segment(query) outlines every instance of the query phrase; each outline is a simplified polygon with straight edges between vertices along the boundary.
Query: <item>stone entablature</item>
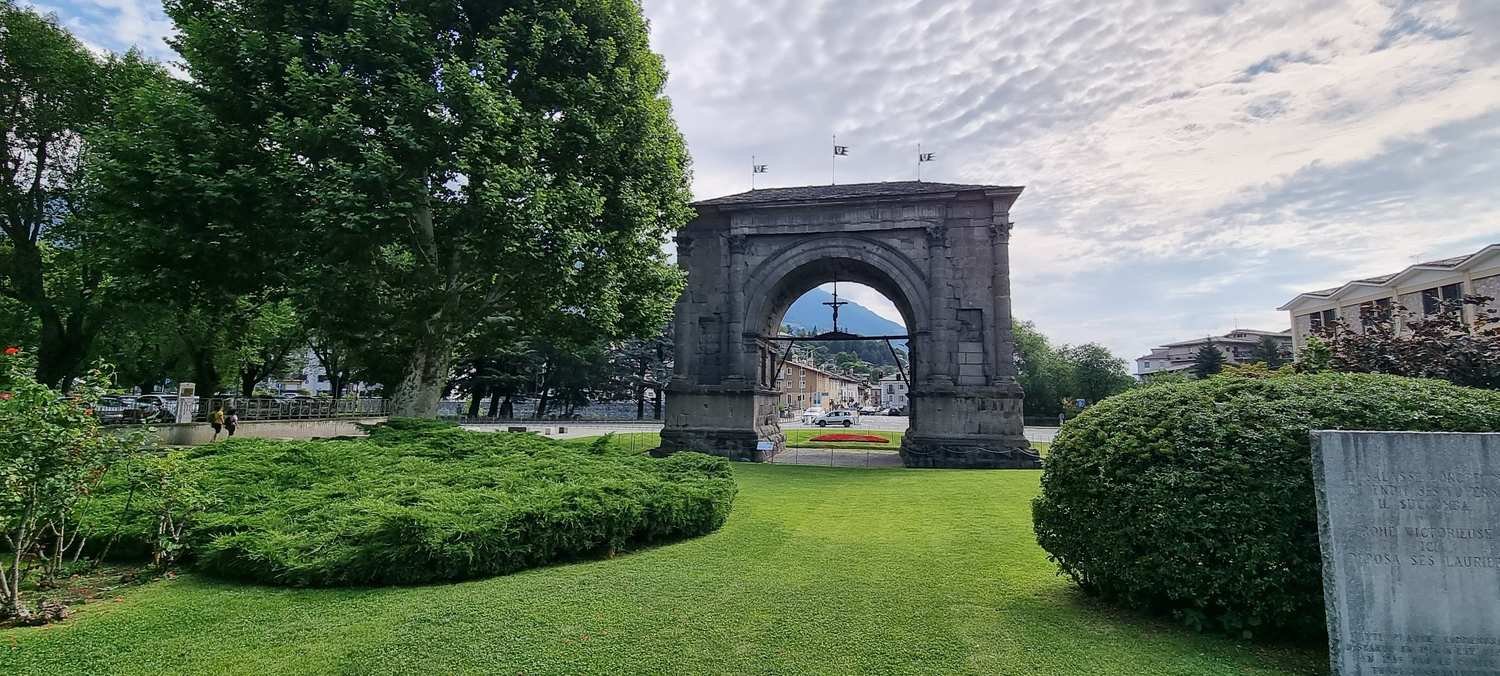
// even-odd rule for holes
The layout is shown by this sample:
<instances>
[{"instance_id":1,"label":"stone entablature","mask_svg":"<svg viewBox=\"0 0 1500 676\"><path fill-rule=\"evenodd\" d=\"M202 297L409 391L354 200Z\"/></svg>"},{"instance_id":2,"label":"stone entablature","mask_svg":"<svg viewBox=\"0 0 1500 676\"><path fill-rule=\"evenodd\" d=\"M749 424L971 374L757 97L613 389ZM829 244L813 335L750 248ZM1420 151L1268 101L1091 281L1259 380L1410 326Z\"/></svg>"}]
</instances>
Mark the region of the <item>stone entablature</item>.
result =
<instances>
[{"instance_id":1,"label":"stone entablature","mask_svg":"<svg viewBox=\"0 0 1500 676\"><path fill-rule=\"evenodd\" d=\"M1480 314L1491 309L1500 309L1500 244L1493 244L1472 254L1414 265L1398 273L1352 281L1338 287L1300 294L1278 309L1289 312L1291 318L1295 350L1300 352L1308 337L1312 335L1326 322L1336 321L1355 331L1362 330L1363 308L1386 304L1419 317L1431 312L1433 301L1471 295L1487 296L1496 299L1483 308L1465 307L1464 320L1472 324L1478 322ZM1394 312L1399 328L1405 313Z\"/></svg>"},{"instance_id":2,"label":"stone entablature","mask_svg":"<svg viewBox=\"0 0 1500 676\"><path fill-rule=\"evenodd\" d=\"M911 352L910 428L904 438L903 457L912 466L991 467L1038 467L1039 461L1022 434L1022 389L1016 384L1008 268L1009 208L1022 192L1020 187L918 183L912 182L761 190L695 203L699 215L677 236L679 264L688 272L688 284L676 308L676 370L669 390L662 451L698 450L741 459L763 460L785 443L776 418L782 394L774 382L781 353L771 341L791 303L812 288L834 280L865 284L889 298L902 314Z\"/></svg>"}]
</instances>

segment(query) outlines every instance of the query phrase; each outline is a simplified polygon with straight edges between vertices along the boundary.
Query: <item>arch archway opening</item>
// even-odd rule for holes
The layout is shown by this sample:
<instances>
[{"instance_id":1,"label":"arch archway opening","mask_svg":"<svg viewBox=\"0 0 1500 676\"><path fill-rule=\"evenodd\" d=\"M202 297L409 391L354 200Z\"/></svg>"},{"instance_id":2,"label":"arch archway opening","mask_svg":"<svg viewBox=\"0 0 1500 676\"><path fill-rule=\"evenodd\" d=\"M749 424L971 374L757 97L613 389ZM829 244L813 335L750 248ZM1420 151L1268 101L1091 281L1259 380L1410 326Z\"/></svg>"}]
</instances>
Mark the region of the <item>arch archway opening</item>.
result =
<instances>
[{"instance_id":1,"label":"arch archway opening","mask_svg":"<svg viewBox=\"0 0 1500 676\"><path fill-rule=\"evenodd\" d=\"M911 361L908 346L907 324L910 308L870 286L849 280L849 275L836 275L834 282L818 284L797 295L794 290L808 282L806 277L789 288L795 294L791 303L776 303L765 334L772 354L765 360L776 368L768 384L779 393L778 410L783 428L813 428L820 413L843 410L853 416L843 423L897 440L907 428L907 393L910 387ZM788 435L789 443L806 435ZM835 323L835 307L841 317Z\"/></svg>"}]
</instances>

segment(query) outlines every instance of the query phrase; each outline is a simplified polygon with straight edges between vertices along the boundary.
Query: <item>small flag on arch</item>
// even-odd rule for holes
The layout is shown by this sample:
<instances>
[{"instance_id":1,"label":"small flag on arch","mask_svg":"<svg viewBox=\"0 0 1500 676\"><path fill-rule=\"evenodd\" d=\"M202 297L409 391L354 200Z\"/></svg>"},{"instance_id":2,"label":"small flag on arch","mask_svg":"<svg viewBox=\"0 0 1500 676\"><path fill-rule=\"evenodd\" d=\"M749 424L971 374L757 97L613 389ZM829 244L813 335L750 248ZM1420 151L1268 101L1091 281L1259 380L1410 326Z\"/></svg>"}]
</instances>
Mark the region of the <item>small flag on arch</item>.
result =
<instances>
[{"instance_id":1,"label":"small flag on arch","mask_svg":"<svg viewBox=\"0 0 1500 676\"><path fill-rule=\"evenodd\" d=\"M833 145L833 154L836 156L847 156L849 153L849 147L842 145Z\"/></svg>"},{"instance_id":2,"label":"small flag on arch","mask_svg":"<svg viewBox=\"0 0 1500 676\"><path fill-rule=\"evenodd\" d=\"M753 167L753 173L759 174L768 173L768 165L762 164L754 164Z\"/></svg>"},{"instance_id":3,"label":"small flag on arch","mask_svg":"<svg viewBox=\"0 0 1500 676\"><path fill-rule=\"evenodd\" d=\"M935 161L935 153L919 153L919 162L930 162Z\"/></svg>"}]
</instances>

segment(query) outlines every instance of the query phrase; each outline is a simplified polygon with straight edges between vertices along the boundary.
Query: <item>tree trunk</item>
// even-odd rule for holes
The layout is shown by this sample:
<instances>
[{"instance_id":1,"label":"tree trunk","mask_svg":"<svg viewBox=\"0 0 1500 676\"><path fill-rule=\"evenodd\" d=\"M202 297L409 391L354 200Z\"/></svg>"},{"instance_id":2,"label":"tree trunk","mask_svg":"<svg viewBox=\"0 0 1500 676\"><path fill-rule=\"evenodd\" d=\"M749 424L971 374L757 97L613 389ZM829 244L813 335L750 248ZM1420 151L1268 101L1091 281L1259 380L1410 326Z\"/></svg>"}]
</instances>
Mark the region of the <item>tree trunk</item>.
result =
<instances>
[{"instance_id":1,"label":"tree trunk","mask_svg":"<svg viewBox=\"0 0 1500 676\"><path fill-rule=\"evenodd\" d=\"M500 406L497 416L505 419L514 419L514 404L511 395L507 394ZM494 403L492 399L492 408Z\"/></svg>"},{"instance_id":2,"label":"tree trunk","mask_svg":"<svg viewBox=\"0 0 1500 676\"><path fill-rule=\"evenodd\" d=\"M662 420L662 414L663 394L661 385L657 385L653 390L653 419L658 420Z\"/></svg>"},{"instance_id":3,"label":"tree trunk","mask_svg":"<svg viewBox=\"0 0 1500 676\"><path fill-rule=\"evenodd\" d=\"M430 338L416 346L407 360L401 380L397 385L391 399L391 417L437 418L437 410L452 362L452 347L440 338Z\"/></svg>"},{"instance_id":4,"label":"tree trunk","mask_svg":"<svg viewBox=\"0 0 1500 676\"><path fill-rule=\"evenodd\" d=\"M637 407L636 415L636 419L640 420L644 419L645 398L645 381L647 370L647 364L645 358L640 358L638 368L638 375L635 386L635 395Z\"/></svg>"},{"instance_id":5,"label":"tree trunk","mask_svg":"<svg viewBox=\"0 0 1500 676\"><path fill-rule=\"evenodd\" d=\"M194 348L191 352L193 359L193 367L196 391L199 396L208 396L217 394L220 388L219 374L213 362L213 356L210 350L203 348Z\"/></svg>"},{"instance_id":6,"label":"tree trunk","mask_svg":"<svg viewBox=\"0 0 1500 676\"><path fill-rule=\"evenodd\" d=\"M501 406L501 396L498 390L491 390L488 411L488 416L493 419L500 416ZM509 397L507 395L504 400L509 401Z\"/></svg>"},{"instance_id":7,"label":"tree trunk","mask_svg":"<svg viewBox=\"0 0 1500 676\"><path fill-rule=\"evenodd\" d=\"M481 401L485 393L485 388L477 386L471 394L471 400L467 412L467 417L472 418L478 417Z\"/></svg>"},{"instance_id":8,"label":"tree trunk","mask_svg":"<svg viewBox=\"0 0 1500 676\"><path fill-rule=\"evenodd\" d=\"M44 384L65 391L69 390L74 379L80 374L92 336L70 331L54 313L42 314L40 342L37 355L37 379Z\"/></svg>"},{"instance_id":9,"label":"tree trunk","mask_svg":"<svg viewBox=\"0 0 1500 676\"><path fill-rule=\"evenodd\" d=\"M246 398L254 397L254 386L262 380L259 370L252 368L248 369L242 368L240 372L240 395Z\"/></svg>"},{"instance_id":10,"label":"tree trunk","mask_svg":"<svg viewBox=\"0 0 1500 676\"><path fill-rule=\"evenodd\" d=\"M541 393L538 402L534 417L537 420L544 420L549 403L549 390L544 389Z\"/></svg>"}]
</instances>

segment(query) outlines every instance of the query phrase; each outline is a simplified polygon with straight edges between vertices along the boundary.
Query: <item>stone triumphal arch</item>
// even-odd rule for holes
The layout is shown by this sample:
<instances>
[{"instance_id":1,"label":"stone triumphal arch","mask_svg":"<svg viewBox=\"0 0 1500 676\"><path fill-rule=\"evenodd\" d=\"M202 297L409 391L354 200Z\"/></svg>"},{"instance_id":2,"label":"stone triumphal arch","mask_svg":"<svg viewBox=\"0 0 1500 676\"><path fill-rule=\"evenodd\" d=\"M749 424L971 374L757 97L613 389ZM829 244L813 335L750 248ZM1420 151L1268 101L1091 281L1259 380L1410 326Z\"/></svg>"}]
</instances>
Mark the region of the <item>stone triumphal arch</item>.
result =
<instances>
[{"instance_id":1,"label":"stone triumphal arch","mask_svg":"<svg viewBox=\"0 0 1500 676\"><path fill-rule=\"evenodd\" d=\"M790 304L812 288L834 280L864 284L882 293L898 307L908 331L910 355L909 427L900 452L908 467L1025 468L1041 464L1023 436L1022 391L1015 379L1008 268L1009 212L1022 187L901 182L758 190L694 203L698 215L677 237L677 259L688 275L687 287L676 306L676 368L668 392L661 451L696 450L740 460L765 461L786 444L778 422L779 326Z\"/></svg>"}]
</instances>

